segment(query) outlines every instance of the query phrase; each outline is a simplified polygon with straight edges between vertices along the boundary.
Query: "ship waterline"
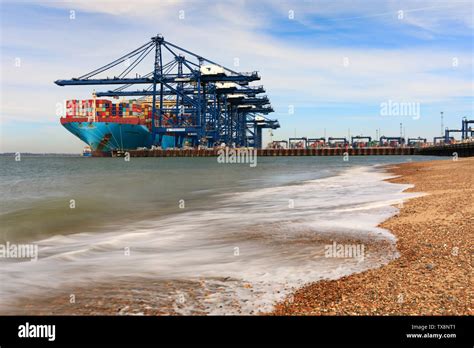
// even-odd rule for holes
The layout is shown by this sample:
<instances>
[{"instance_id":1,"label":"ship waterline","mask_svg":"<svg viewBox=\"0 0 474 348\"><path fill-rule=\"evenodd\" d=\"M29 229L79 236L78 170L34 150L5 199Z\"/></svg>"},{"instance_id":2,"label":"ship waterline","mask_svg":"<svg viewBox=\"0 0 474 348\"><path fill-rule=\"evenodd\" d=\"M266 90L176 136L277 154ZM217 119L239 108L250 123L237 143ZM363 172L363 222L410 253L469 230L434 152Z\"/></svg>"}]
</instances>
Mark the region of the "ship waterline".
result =
<instances>
[{"instance_id":1,"label":"ship waterline","mask_svg":"<svg viewBox=\"0 0 474 348\"><path fill-rule=\"evenodd\" d=\"M140 123L138 118L134 119L121 119L106 121L80 121L73 119L62 118L60 123L69 131L90 146L93 151L105 151L136 149L142 147L150 147L152 143L152 136L147 126Z\"/></svg>"}]
</instances>

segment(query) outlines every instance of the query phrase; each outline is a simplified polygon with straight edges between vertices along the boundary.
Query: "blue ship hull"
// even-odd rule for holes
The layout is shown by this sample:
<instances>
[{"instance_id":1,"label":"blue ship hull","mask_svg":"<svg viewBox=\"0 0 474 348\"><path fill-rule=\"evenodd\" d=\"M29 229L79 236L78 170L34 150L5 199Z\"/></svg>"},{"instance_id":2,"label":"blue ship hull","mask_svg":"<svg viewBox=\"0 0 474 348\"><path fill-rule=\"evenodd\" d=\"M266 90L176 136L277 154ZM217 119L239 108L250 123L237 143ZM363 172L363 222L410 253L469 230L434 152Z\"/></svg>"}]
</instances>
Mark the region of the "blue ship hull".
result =
<instances>
[{"instance_id":1,"label":"blue ship hull","mask_svg":"<svg viewBox=\"0 0 474 348\"><path fill-rule=\"evenodd\" d=\"M152 144L151 133L145 125L104 122L68 122L62 124L65 128L90 146L93 151L131 150L140 147L150 147Z\"/></svg>"},{"instance_id":2,"label":"blue ship hull","mask_svg":"<svg viewBox=\"0 0 474 348\"><path fill-rule=\"evenodd\" d=\"M105 152L115 150L131 150L143 147L151 147L153 144L151 133L146 125L108 122L90 122L66 121L61 123L65 128L90 146L92 151L103 151ZM175 138L172 136L163 136L162 141L162 148L164 149L175 146Z\"/></svg>"}]
</instances>

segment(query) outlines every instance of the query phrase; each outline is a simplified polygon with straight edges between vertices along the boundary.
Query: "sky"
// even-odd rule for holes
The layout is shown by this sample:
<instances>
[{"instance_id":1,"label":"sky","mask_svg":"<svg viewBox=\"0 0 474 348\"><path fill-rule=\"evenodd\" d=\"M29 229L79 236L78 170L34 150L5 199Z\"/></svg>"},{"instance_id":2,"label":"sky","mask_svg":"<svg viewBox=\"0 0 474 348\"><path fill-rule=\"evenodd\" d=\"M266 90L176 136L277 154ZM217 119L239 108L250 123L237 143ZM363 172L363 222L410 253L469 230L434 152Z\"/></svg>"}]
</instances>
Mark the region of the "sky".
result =
<instances>
[{"instance_id":1,"label":"sky","mask_svg":"<svg viewBox=\"0 0 474 348\"><path fill-rule=\"evenodd\" d=\"M313 138L325 136L376 135L399 136L401 123L405 137L425 137L430 139L441 134L440 111L444 116L444 127L461 128L461 117L473 118L474 76L474 1L311 0L289 1L267 0L253 1L235 0L213 1L162 1L140 0L132 1L100 0L44 1L0 0L0 24L1 64L0 87L0 152L48 152L79 153L85 145L60 125L61 110L57 107L67 99L89 99L93 88L80 86L60 87L54 84L55 80L76 77L93 70L140 46L159 33L167 40L237 71L258 71L262 79L253 84L264 85L275 112L268 116L279 120L281 128L264 134L264 142L302 136ZM237 57L240 66L234 66Z\"/></svg>"}]
</instances>

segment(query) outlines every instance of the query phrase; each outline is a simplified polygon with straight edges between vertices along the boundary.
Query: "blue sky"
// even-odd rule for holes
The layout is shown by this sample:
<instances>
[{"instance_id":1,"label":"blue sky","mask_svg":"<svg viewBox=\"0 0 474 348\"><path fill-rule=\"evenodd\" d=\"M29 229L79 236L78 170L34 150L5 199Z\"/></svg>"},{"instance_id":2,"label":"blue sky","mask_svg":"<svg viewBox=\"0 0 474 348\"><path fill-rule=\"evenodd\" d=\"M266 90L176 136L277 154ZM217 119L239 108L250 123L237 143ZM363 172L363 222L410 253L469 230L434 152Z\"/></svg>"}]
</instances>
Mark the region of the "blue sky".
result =
<instances>
[{"instance_id":1,"label":"blue sky","mask_svg":"<svg viewBox=\"0 0 474 348\"><path fill-rule=\"evenodd\" d=\"M137 47L159 32L170 41L232 68L235 57L240 59L239 71L259 71L271 102L276 111L271 117L278 118L282 128L273 132L273 139L284 139L294 135L312 137L329 136L366 135L375 136L377 128L385 135L398 135L401 121L409 137L432 137L440 134L440 111L444 112L444 125L459 129L462 116L473 117L473 20L473 1L337 1L257 1L229 0L219 1L77 1L1 1L1 152L79 152L84 145L60 125L55 106L65 99L88 98L93 90L86 87L58 87L52 83L57 79L78 76L104 64ZM412 115L381 114L381 104L389 102L419 105L419 117ZM71 9L76 18L70 19Z\"/></svg>"}]
</instances>

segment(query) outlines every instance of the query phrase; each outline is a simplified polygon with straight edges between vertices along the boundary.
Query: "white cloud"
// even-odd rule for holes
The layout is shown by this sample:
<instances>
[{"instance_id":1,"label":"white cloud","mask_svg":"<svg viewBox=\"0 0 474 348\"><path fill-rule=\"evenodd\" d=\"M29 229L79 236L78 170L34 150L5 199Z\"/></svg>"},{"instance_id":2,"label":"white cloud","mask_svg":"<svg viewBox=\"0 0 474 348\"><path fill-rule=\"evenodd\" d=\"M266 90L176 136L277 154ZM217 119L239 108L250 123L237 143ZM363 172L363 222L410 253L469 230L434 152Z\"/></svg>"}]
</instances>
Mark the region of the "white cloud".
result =
<instances>
[{"instance_id":1,"label":"white cloud","mask_svg":"<svg viewBox=\"0 0 474 348\"><path fill-rule=\"evenodd\" d=\"M399 11L403 11L403 23L430 31L439 32L445 29L443 24L447 21L453 21L470 28L474 28L473 7L473 2L469 0L388 0L381 1L377 0L356 1L350 0L309 0L305 1L268 1L269 5L274 7L282 14L291 9L295 12L295 20L312 28L318 29L322 27L310 19L320 15L326 21L343 25L350 25L353 20L374 20L387 23L399 24Z\"/></svg>"}]
</instances>

